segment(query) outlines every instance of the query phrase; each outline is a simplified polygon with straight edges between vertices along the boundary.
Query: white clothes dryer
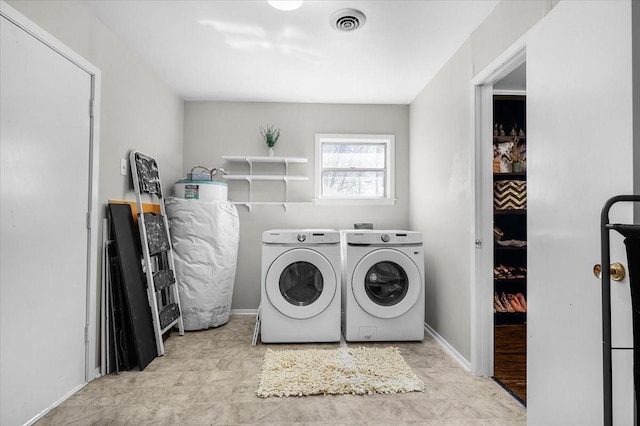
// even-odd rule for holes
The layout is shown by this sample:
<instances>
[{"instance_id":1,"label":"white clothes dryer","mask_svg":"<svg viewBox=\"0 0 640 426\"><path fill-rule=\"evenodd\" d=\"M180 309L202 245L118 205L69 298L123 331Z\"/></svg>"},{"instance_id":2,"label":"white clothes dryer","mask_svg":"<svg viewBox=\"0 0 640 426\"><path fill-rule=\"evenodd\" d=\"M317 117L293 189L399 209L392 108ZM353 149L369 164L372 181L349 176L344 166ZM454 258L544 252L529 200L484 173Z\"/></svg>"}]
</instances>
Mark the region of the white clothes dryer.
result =
<instances>
[{"instance_id":1,"label":"white clothes dryer","mask_svg":"<svg viewBox=\"0 0 640 426\"><path fill-rule=\"evenodd\" d=\"M341 334L340 316L341 306L341 294L340 290L341 268L340 233L334 230L270 230L263 233L262 243L261 322L260 329L261 341L265 343L308 342L340 342Z\"/></svg>"},{"instance_id":2,"label":"white clothes dryer","mask_svg":"<svg viewBox=\"0 0 640 426\"><path fill-rule=\"evenodd\" d=\"M409 231L365 230L348 230L341 232L343 270L342 301L342 330L346 341L419 341L424 339L424 320L425 298L423 238L421 233Z\"/></svg>"}]
</instances>

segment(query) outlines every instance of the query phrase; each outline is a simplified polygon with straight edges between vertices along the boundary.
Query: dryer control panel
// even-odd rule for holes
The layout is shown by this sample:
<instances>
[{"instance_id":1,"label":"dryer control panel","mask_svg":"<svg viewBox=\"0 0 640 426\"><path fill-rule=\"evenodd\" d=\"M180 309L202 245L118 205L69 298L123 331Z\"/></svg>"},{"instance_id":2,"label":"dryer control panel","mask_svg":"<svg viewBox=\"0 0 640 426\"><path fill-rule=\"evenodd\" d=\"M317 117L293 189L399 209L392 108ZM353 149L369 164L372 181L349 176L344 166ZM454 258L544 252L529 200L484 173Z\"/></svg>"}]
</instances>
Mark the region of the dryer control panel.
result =
<instances>
[{"instance_id":1,"label":"dryer control panel","mask_svg":"<svg viewBox=\"0 0 640 426\"><path fill-rule=\"evenodd\" d=\"M419 245L423 243L422 233L413 231L387 230L355 230L353 231L342 231L347 244L356 245Z\"/></svg>"}]
</instances>

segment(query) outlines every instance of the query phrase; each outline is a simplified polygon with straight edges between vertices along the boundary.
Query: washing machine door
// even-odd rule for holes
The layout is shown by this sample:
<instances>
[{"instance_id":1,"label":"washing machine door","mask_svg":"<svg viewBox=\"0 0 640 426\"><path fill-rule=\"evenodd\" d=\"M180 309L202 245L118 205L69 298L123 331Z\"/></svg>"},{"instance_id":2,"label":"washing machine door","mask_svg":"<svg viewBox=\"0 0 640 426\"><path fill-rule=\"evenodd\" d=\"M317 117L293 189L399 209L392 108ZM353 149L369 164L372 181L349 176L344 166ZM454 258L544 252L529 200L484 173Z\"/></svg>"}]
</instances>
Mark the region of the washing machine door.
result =
<instances>
[{"instance_id":1,"label":"washing machine door","mask_svg":"<svg viewBox=\"0 0 640 426\"><path fill-rule=\"evenodd\" d=\"M419 270L413 261L406 255L399 251L391 249L380 249L371 252L364 256L356 266L353 274L351 284L354 297L361 308L370 315L384 319L395 318L408 312L419 300L423 283Z\"/></svg>"},{"instance_id":2,"label":"washing machine door","mask_svg":"<svg viewBox=\"0 0 640 426\"><path fill-rule=\"evenodd\" d=\"M267 272L265 280L265 290L270 303L282 314L295 319L305 319L313 317L324 311L331 303L335 296L337 289L337 282L336 273L330 262L323 255L316 251L299 247L283 253L272 263Z\"/></svg>"}]
</instances>

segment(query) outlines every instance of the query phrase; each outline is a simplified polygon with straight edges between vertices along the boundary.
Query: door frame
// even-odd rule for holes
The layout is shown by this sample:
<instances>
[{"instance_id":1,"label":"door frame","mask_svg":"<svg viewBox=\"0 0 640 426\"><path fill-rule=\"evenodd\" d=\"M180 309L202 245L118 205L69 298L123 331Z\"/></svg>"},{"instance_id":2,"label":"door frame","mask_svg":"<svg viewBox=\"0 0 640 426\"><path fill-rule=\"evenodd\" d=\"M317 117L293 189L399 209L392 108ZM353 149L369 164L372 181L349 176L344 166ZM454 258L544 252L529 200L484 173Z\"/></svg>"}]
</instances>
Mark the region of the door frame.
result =
<instances>
[{"instance_id":1,"label":"door frame","mask_svg":"<svg viewBox=\"0 0 640 426\"><path fill-rule=\"evenodd\" d=\"M526 61L526 44L523 36L474 78L471 81L471 151L470 171L474 184L471 194L471 236L474 243L470 245L472 262L470 282L471 306L471 372L477 376L493 376L494 337L493 330L494 325L492 304L493 296L493 205L492 201L493 185L492 156L493 108L493 85Z\"/></svg>"},{"instance_id":2,"label":"door frame","mask_svg":"<svg viewBox=\"0 0 640 426\"><path fill-rule=\"evenodd\" d=\"M0 16L5 18L90 75L91 79L91 105L86 106L91 109L90 117L89 178L89 197L87 201L87 225L88 229L87 248L87 261L85 323L85 383L92 380L100 375L100 369L95 364L97 349L98 323L97 300L98 284L99 237L98 220L99 205L98 201L99 185L99 158L101 71L95 66L12 7L0 0ZM59 401L51 406L57 405Z\"/></svg>"}]
</instances>

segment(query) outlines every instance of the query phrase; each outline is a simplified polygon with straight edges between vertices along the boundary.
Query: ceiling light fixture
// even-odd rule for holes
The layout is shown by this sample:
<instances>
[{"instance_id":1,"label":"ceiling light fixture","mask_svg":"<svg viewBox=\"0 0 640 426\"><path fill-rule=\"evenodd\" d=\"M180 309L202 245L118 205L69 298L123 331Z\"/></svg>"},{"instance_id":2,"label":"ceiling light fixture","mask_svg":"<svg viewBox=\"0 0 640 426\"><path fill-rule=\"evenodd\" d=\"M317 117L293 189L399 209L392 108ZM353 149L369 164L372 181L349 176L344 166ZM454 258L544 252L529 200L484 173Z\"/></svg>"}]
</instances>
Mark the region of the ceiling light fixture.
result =
<instances>
[{"instance_id":1,"label":"ceiling light fixture","mask_svg":"<svg viewBox=\"0 0 640 426\"><path fill-rule=\"evenodd\" d=\"M304 0L268 0L268 3L273 7L279 10L287 11L291 11L299 8L302 4Z\"/></svg>"},{"instance_id":2,"label":"ceiling light fixture","mask_svg":"<svg viewBox=\"0 0 640 426\"><path fill-rule=\"evenodd\" d=\"M331 15L330 22L333 28L339 31L348 32L357 30L365 24L366 20L366 16L360 10L347 8L349 9L342 9Z\"/></svg>"}]
</instances>

